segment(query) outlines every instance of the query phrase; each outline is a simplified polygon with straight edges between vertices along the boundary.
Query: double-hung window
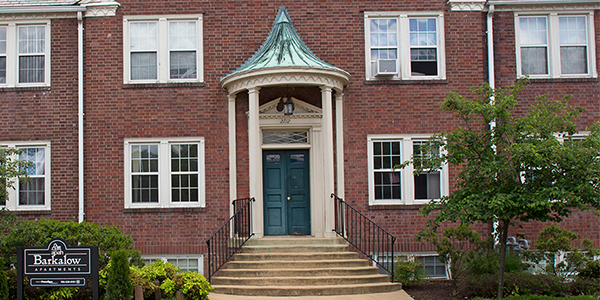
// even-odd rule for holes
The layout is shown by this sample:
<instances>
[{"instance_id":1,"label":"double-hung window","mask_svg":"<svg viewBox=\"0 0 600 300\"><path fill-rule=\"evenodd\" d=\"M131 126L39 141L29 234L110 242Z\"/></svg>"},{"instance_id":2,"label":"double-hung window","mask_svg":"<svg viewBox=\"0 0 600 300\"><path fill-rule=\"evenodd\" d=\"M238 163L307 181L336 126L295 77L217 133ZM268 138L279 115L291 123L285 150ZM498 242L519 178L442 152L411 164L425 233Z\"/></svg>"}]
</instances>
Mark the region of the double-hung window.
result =
<instances>
[{"instance_id":1,"label":"double-hung window","mask_svg":"<svg viewBox=\"0 0 600 300\"><path fill-rule=\"evenodd\" d=\"M0 20L0 87L13 87L48 86L50 83L50 22L46 21L31 23L16 21L12 21L4 23Z\"/></svg>"},{"instance_id":2,"label":"double-hung window","mask_svg":"<svg viewBox=\"0 0 600 300\"><path fill-rule=\"evenodd\" d=\"M176 139L165 139L147 140L133 139L125 141L125 155L126 159L125 170L125 208L164 207L204 207L205 203L204 162L204 138Z\"/></svg>"},{"instance_id":3,"label":"double-hung window","mask_svg":"<svg viewBox=\"0 0 600 300\"><path fill-rule=\"evenodd\" d=\"M413 174L414 166L410 165L402 169L395 167L413 157L415 163L419 163L420 158L425 159L435 155L440 155L439 150L429 150L427 136L387 135L369 135L368 140L369 191L369 205L390 204L421 204L441 197L448 194L448 176L447 166L443 165L435 169L425 171L417 175Z\"/></svg>"},{"instance_id":4,"label":"double-hung window","mask_svg":"<svg viewBox=\"0 0 600 300\"><path fill-rule=\"evenodd\" d=\"M9 142L7 143L0 143L0 147L13 148L19 149L22 153L16 157L11 158L29 162L29 166L25 170L27 173L27 179L22 179L12 178L14 189L8 189L7 193L8 197L8 201L0 203L0 205L12 210L50 210L50 142ZM1 185L4 189L7 186Z\"/></svg>"},{"instance_id":5,"label":"double-hung window","mask_svg":"<svg viewBox=\"0 0 600 300\"><path fill-rule=\"evenodd\" d=\"M181 82L203 82L202 61L202 15L178 15L174 16L149 17L145 16L129 16L124 19L124 83L158 83Z\"/></svg>"},{"instance_id":6,"label":"double-hung window","mask_svg":"<svg viewBox=\"0 0 600 300\"><path fill-rule=\"evenodd\" d=\"M544 14L516 14L517 58L517 76L528 76L532 78L561 78L584 77L597 77L595 53L593 13L549 13Z\"/></svg>"},{"instance_id":7,"label":"double-hung window","mask_svg":"<svg viewBox=\"0 0 600 300\"><path fill-rule=\"evenodd\" d=\"M392 12L365 12L365 38L366 76L368 80L389 79L401 80L422 79L445 79L445 63L443 17L443 13L409 13L411 14Z\"/></svg>"}]
</instances>

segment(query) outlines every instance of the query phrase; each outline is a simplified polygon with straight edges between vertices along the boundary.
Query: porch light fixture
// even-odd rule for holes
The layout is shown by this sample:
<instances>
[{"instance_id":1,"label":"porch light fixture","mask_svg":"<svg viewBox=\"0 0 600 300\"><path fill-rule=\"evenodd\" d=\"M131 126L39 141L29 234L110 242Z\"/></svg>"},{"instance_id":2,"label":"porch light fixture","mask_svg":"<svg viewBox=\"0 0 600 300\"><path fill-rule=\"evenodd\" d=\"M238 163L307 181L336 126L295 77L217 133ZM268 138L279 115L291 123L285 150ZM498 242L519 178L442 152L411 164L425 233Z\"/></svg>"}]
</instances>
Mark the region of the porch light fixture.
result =
<instances>
[{"instance_id":1,"label":"porch light fixture","mask_svg":"<svg viewBox=\"0 0 600 300\"><path fill-rule=\"evenodd\" d=\"M287 98L285 95L283 98L283 102L284 108L283 106L284 115L293 115L294 107L294 105L291 99L292 98Z\"/></svg>"}]
</instances>

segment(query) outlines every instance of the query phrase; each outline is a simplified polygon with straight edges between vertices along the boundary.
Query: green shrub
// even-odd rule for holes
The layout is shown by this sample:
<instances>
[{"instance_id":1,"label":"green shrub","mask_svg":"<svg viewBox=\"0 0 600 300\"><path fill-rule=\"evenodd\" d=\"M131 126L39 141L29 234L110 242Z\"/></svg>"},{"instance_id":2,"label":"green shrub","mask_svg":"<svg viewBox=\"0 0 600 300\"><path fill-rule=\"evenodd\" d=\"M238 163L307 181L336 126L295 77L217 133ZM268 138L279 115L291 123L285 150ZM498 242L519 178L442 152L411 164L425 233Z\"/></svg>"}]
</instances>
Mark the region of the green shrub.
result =
<instances>
[{"instance_id":1,"label":"green shrub","mask_svg":"<svg viewBox=\"0 0 600 300\"><path fill-rule=\"evenodd\" d=\"M113 253L111 260L111 266L108 273L108 277L105 298L107 300L127 300L132 298L133 292L133 286L131 280L131 274L128 259L127 251L123 250L120 250Z\"/></svg>"},{"instance_id":2,"label":"green shrub","mask_svg":"<svg viewBox=\"0 0 600 300\"><path fill-rule=\"evenodd\" d=\"M559 228L557 225L553 224L545 228L541 231L535 244L536 248L540 251L534 252L530 255L533 262L546 261L546 266L544 270L547 274L551 274L560 278L564 281L568 281L578 273L583 270L585 270L587 265L593 261L593 256L600 254L599 249L594 249L592 241L587 238L583 240L583 252L576 247L571 247L571 242L578 238L577 234L568 230ZM595 267L593 264L584 272L593 276Z\"/></svg>"},{"instance_id":3,"label":"green shrub","mask_svg":"<svg viewBox=\"0 0 600 300\"><path fill-rule=\"evenodd\" d=\"M577 277L576 279L570 282L566 283L568 294L573 295L583 295L600 294L600 279Z\"/></svg>"},{"instance_id":4,"label":"green shrub","mask_svg":"<svg viewBox=\"0 0 600 300\"><path fill-rule=\"evenodd\" d=\"M190 271L176 274L173 279L167 279L161 284L161 288L169 297L173 297L177 291L181 291L185 296L185 300L207 300L209 292L213 290L213 288L204 276L196 272L188 272Z\"/></svg>"},{"instance_id":5,"label":"green shrub","mask_svg":"<svg viewBox=\"0 0 600 300\"><path fill-rule=\"evenodd\" d=\"M401 282L403 287L409 287L420 284L426 277L426 274L421 262L408 258L400 257L395 260L394 265L394 281Z\"/></svg>"},{"instance_id":6,"label":"green shrub","mask_svg":"<svg viewBox=\"0 0 600 300\"><path fill-rule=\"evenodd\" d=\"M143 266L143 262L139 251L133 248L133 240L128 236L122 233L117 227L111 226L101 226L97 224L86 222L78 223L74 221L64 222L46 219L42 219L38 221L19 220L14 216L12 212L0 210L0 256L4 257L9 259L9 263L16 264L16 247L45 247L52 240L56 238L62 238L71 246L99 246L99 267L101 268L107 265L112 252L123 249L127 250L130 260L133 265L138 265Z\"/></svg>"},{"instance_id":7,"label":"green shrub","mask_svg":"<svg viewBox=\"0 0 600 300\"><path fill-rule=\"evenodd\" d=\"M566 298L562 297L545 296L539 295L519 295L517 296L511 296L504 298L507 300L562 300ZM574 297L567 298L570 300L596 300L598 296L576 296ZM487 300L489 299L477 297L472 299L473 300Z\"/></svg>"},{"instance_id":8,"label":"green shrub","mask_svg":"<svg viewBox=\"0 0 600 300\"><path fill-rule=\"evenodd\" d=\"M9 297L8 279L6 273L4 269L4 266L3 259L0 259L0 299L8 299Z\"/></svg>"},{"instance_id":9,"label":"green shrub","mask_svg":"<svg viewBox=\"0 0 600 300\"><path fill-rule=\"evenodd\" d=\"M578 276L580 277L594 279L600 279L600 260L595 260L593 261L588 261L585 265L579 272Z\"/></svg>"},{"instance_id":10,"label":"green shrub","mask_svg":"<svg viewBox=\"0 0 600 300\"><path fill-rule=\"evenodd\" d=\"M483 251L475 252L466 259L466 268L469 273L477 275L482 274L498 274L500 267L500 253L493 250ZM507 251L505 259L505 273L514 272L520 272L525 271L529 266L521 260L523 259L518 255Z\"/></svg>"},{"instance_id":11,"label":"green shrub","mask_svg":"<svg viewBox=\"0 0 600 300\"><path fill-rule=\"evenodd\" d=\"M141 268L137 267L131 267L132 275L132 281L135 286L140 286L143 288L144 296L145 298L151 297L157 287L153 282L156 281L162 282L168 279L173 279L175 275L179 270L179 267L175 266L170 263L161 260L157 260L148 265Z\"/></svg>"},{"instance_id":12,"label":"green shrub","mask_svg":"<svg viewBox=\"0 0 600 300\"><path fill-rule=\"evenodd\" d=\"M523 295L527 294L548 295L553 295L564 294L568 292L567 287L557 277L545 274L536 275L523 272L514 272L510 273L506 273L505 279L504 292L505 295ZM481 274L479 275L466 275L457 282L457 290L461 296L470 297L480 297L493 298L497 295L498 279L498 274Z\"/></svg>"},{"instance_id":13,"label":"green shrub","mask_svg":"<svg viewBox=\"0 0 600 300\"><path fill-rule=\"evenodd\" d=\"M456 227L450 227L443 230L442 237L435 232L437 228L423 230L416 236L417 240L423 243L427 242L433 244L442 262L449 264L453 280L457 280L463 273L467 272L466 260L476 252L492 248L493 242L491 239L482 239L478 233L473 231L468 224L459 223Z\"/></svg>"}]
</instances>

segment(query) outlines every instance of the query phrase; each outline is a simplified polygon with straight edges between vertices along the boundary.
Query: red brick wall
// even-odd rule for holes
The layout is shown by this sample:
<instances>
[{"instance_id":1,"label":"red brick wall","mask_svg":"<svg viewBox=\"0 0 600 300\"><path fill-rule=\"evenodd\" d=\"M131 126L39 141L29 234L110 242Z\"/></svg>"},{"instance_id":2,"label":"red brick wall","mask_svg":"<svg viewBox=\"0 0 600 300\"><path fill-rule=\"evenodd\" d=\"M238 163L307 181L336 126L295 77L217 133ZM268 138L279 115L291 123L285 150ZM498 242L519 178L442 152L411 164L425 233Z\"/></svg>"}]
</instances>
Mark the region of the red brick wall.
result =
<instances>
[{"instance_id":1,"label":"red brick wall","mask_svg":"<svg viewBox=\"0 0 600 300\"><path fill-rule=\"evenodd\" d=\"M51 212L18 212L21 217L29 219L50 218L64 221L77 220L78 216L78 165L78 152L77 138L78 134L77 61L77 19L52 19L51 24L51 64L51 87L17 88L0 89L0 141L50 141L51 145Z\"/></svg>"},{"instance_id":2,"label":"red brick wall","mask_svg":"<svg viewBox=\"0 0 600 300\"><path fill-rule=\"evenodd\" d=\"M352 78L344 93L345 199L399 238L398 249L404 251L432 250L414 241L414 235L425 226L426 219L419 214L419 206L368 207L367 134L418 134L443 132L460 125L451 115L439 112L439 102L452 91L467 95L469 88L487 82L486 15L480 12L451 12L444 0L416 2L412 1L285 1L276 4L272 1L144 1L123 0L116 17L93 17L85 19L85 176L86 220L97 223L115 225L133 237L136 247L144 254L170 254L205 253L205 239L230 216L227 94L220 85L220 78L232 72L254 54L268 35L279 6L286 5L297 31L307 45L319 58L350 73ZM52 213L46 216L62 220L77 219L77 126L77 104L76 19L52 20L52 90L44 95L44 89L0 90L2 127L0 140L48 139L52 140ZM206 178L206 208L176 209L124 209L124 138L187 137L200 136L205 138ZM367 82L365 78L364 11L425 11L444 11L446 67L446 80L391 84ZM203 14L204 83L155 87L151 85L123 85L123 15ZM582 127L598 119L599 90L598 79L574 81L536 81L529 88L525 100L542 91L557 96L568 92L576 95L575 103L589 108L582 118ZM497 87L515 81L514 19L512 13L496 13L494 17ZM247 94L240 92L236 105L237 165L238 197L248 197L248 179L254 173L248 169L247 138ZM600 241L597 218L578 213L563 224ZM600 17L596 11L596 49L600 58ZM519 231L533 238L538 228L529 224ZM476 227L482 233L488 232L488 224ZM26 118L33 114L39 118Z\"/></svg>"}]
</instances>

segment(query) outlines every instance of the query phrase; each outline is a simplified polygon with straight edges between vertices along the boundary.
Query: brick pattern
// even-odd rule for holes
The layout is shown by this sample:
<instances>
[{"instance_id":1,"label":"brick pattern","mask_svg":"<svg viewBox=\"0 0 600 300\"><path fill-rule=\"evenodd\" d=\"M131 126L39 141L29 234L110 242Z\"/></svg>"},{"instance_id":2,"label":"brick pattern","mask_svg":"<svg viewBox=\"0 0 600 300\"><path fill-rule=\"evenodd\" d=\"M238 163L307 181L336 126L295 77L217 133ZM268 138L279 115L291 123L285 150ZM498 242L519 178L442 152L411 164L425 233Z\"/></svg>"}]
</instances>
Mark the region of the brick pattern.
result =
<instances>
[{"instance_id":1,"label":"brick pattern","mask_svg":"<svg viewBox=\"0 0 600 300\"><path fill-rule=\"evenodd\" d=\"M443 0L421 2L409 1L333 1L287 0L276 4L267 0L225 1L157 1L123 0L116 17L85 18L85 179L86 221L115 225L131 236L144 255L206 253L205 239L228 219L230 210L228 163L227 95L220 85L220 78L236 69L255 53L268 34L279 5L286 5L297 31L306 44L319 58L350 73L350 83L344 92L345 200L398 237L398 251L430 251L432 247L415 242L414 235L425 227L426 219L419 214L419 206L368 207L367 134L417 134L442 132L460 125L451 115L439 112L439 103L451 91L468 94L469 88L487 82L486 15L480 12L452 12ZM48 139L52 142L52 212L43 216L66 221L77 218L77 20L52 20L52 89L0 89L1 140ZM201 136L206 140L206 209L158 209L124 210L124 138L184 137ZM365 81L364 46L364 11L426 11L444 12L447 79L442 81L423 81L398 84L374 83ZM205 84L142 86L123 85L123 15L196 14L203 14ZM581 118L581 129L599 119L600 87L598 79L588 80L562 80L534 82L523 96L530 103L534 95L545 92L556 98L567 93L575 94L574 103L588 108ZM516 77L513 13L495 13L494 18L497 87L513 83ZM246 112L248 108L247 93L239 93L236 100L237 177L239 198L249 195L248 179L255 170L249 170ZM592 239L600 246L599 218L586 213L576 213L562 225ZM540 227L530 222L513 233L524 233L533 240ZM320 96L314 97L315 91L303 89L296 92L307 100L320 107ZM600 58L600 12L596 11L595 22L597 58ZM261 90L261 105L279 91ZM490 224L475 227L484 234L490 231ZM23 218L39 218L39 214L25 214Z\"/></svg>"}]
</instances>

